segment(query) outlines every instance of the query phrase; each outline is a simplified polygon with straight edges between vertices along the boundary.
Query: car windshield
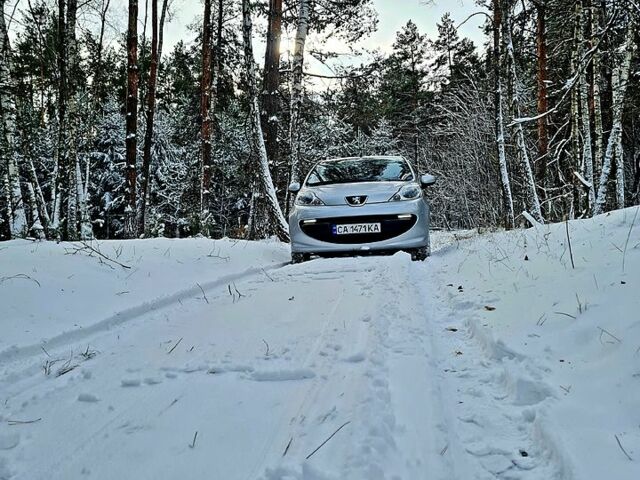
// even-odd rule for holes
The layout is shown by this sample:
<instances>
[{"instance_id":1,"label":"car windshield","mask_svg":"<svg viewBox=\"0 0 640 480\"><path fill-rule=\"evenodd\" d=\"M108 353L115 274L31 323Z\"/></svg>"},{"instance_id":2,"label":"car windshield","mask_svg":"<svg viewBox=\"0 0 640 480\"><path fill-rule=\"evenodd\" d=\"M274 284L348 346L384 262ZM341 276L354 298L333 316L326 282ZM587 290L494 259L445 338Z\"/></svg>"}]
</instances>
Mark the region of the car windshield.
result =
<instances>
[{"instance_id":1,"label":"car windshield","mask_svg":"<svg viewBox=\"0 0 640 480\"><path fill-rule=\"evenodd\" d=\"M404 159L374 158L355 158L326 161L318 163L310 173L306 182L308 186L316 186L340 183L374 182L391 181L406 181L413 180L413 174L409 165Z\"/></svg>"}]
</instances>

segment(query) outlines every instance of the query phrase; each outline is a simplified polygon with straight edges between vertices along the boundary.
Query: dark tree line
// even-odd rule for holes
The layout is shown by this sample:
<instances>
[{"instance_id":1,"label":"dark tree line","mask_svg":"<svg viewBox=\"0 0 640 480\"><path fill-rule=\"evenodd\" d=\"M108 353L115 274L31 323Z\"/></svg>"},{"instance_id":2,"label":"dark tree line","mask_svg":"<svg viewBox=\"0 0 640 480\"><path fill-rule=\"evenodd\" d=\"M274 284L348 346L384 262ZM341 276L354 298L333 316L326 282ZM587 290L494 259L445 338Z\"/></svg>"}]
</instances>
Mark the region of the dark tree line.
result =
<instances>
[{"instance_id":1,"label":"dark tree line","mask_svg":"<svg viewBox=\"0 0 640 480\"><path fill-rule=\"evenodd\" d=\"M640 7L632 0L482 0L478 8L485 20L486 44L476 45L458 34L458 26L448 13L438 21L438 36L429 39L411 20L398 32L390 53L373 52L337 65L325 39L336 38L357 50L357 41L374 31L377 22L371 0L203 0L202 13L188 37L163 53L164 28L175 14L171 0L150 0L145 18L139 18L138 1L129 0L127 31L117 32L111 27L119 14L109 0L32 0L21 2L14 16L5 0L0 1L0 239L24 236L62 240L196 235L260 238L273 235L288 239L285 217L291 201L286 185L301 178L313 162L330 156L401 154L440 179L430 192L435 222L442 227L516 226L529 215L541 222L583 217L638 203L640 183L640 129L638 122L640 62L638 58ZM264 58L254 58L253 42L266 42ZM285 31L294 40L290 50L281 43ZM258 18L264 19L264 30L252 28ZM316 68L322 62L332 67L330 72Z\"/></svg>"}]
</instances>

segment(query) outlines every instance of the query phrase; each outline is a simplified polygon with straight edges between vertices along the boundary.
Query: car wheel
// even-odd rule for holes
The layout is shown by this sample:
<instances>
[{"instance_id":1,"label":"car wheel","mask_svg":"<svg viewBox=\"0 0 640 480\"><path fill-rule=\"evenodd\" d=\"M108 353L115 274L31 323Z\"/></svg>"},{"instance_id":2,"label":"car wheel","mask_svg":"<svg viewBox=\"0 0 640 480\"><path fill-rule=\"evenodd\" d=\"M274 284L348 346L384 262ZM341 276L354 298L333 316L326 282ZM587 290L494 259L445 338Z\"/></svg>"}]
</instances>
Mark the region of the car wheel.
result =
<instances>
[{"instance_id":1,"label":"car wheel","mask_svg":"<svg viewBox=\"0 0 640 480\"><path fill-rule=\"evenodd\" d=\"M424 261L430 254L430 250L429 246L425 246L413 250L410 252L411 254L412 261Z\"/></svg>"},{"instance_id":2,"label":"car wheel","mask_svg":"<svg viewBox=\"0 0 640 480\"><path fill-rule=\"evenodd\" d=\"M304 262L309 260L310 258L310 254L306 253L295 253L291 253L292 264L296 264Z\"/></svg>"}]
</instances>

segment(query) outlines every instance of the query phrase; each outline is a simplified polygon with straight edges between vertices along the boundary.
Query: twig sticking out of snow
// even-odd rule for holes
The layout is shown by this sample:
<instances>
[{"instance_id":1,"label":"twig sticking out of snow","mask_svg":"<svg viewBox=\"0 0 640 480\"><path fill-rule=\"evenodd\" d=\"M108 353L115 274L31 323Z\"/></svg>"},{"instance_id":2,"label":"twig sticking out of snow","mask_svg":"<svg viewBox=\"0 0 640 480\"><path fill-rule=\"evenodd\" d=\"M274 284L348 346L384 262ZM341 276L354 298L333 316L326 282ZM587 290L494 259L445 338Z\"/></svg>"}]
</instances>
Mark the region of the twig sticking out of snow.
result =
<instances>
[{"instance_id":1,"label":"twig sticking out of snow","mask_svg":"<svg viewBox=\"0 0 640 480\"><path fill-rule=\"evenodd\" d=\"M600 343L604 343L602 342L602 338L603 334L606 334L614 339L619 343L622 343L622 340L617 337L606 330L600 327L596 327L601 331L600 338Z\"/></svg>"},{"instance_id":2,"label":"twig sticking out of snow","mask_svg":"<svg viewBox=\"0 0 640 480\"><path fill-rule=\"evenodd\" d=\"M240 292L237 288L235 283L232 283L234 291L232 291L231 284L228 285L228 289L229 293L233 298L233 303L240 300L240 298L244 297L245 295Z\"/></svg>"},{"instance_id":3,"label":"twig sticking out of snow","mask_svg":"<svg viewBox=\"0 0 640 480\"><path fill-rule=\"evenodd\" d=\"M282 456L286 456L291 445L293 440L293 438L292 436L286 446Z\"/></svg>"},{"instance_id":4,"label":"twig sticking out of snow","mask_svg":"<svg viewBox=\"0 0 640 480\"><path fill-rule=\"evenodd\" d=\"M633 461L632 457L631 457L623 447L619 438L616 433L614 436L616 440L618 445L622 451L629 460L629 461Z\"/></svg>"},{"instance_id":5,"label":"twig sticking out of snow","mask_svg":"<svg viewBox=\"0 0 640 480\"><path fill-rule=\"evenodd\" d=\"M97 247L93 247L90 243L86 242L81 242L81 246L75 245L73 249L66 249L68 255L69 254L74 255L78 253L84 253L91 257L97 255L101 263L109 264L102 261L103 259L108 262L110 262L119 266L126 269L131 269L131 267L109 257L101 252L99 248L99 243ZM118 252L115 253L119 256Z\"/></svg>"},{"instance_id":6,"label":"twig sticking out of snow","mask_svg":"<svg viewBox=\"0 0 640 480\"><path fill-rule=\"evenodd\" d=\"M42 420L42 418L36 418L38 419L22 421L20 420L7 420L8 425L12 426L19 425L31 424L36 423Z\"/></svg>"},{"instance_id":7,"label":"twig sticking out of snow","mask_svg":"<svg viewBox=\"0 0 640 480\"><path fill-rule=\"evenodd\" d=\"M195 446L198 434L198 431L196 431L194 435L193 440L191 444L189 444L189 448L192 448L192 450Z\"/></svg>"},{"instance_id":8,"label":"twig sticking out of snow","mask_svg":"<svg viewBox=\"0 0 640 480\"><path fill-rule=\"evenodd\" d=\"M0 284L3 283L8 280L17 279L23 279L30 280L37 284L39 288L42 285L35 279L25 274L16 274L16 275L1 277L0 280Z\"/></svg>"},{"instance_id":9,"label":"twig sticking out of snow","mask_svg":"<svg viewBox=\"0 0 640 480\"><path fill-rule=\"evenodd\" d=\"M566 234L571 262L573 270L574 268L575 270L575 265L573 255L571 241L569 233L569 228L568 219L566 222L565 220Z\"/></svg>"},{"instance_id":10,"label":"twig sticking out of snow","mask_svg":"<svg viewBox=\"0 0 640 480\"><path fill-rule=\"evenodd\" d=\"M269 355L269 344L265 341L267 340L262 339L262 340L266 347L265 357L268 357Z\"/></svg>"},{"instance_id":11,"label":"twig sticking out of snow","mask_svg":"<svg viewBox=\"0 0 640 480\"><path fill-rule=\"evenodd\" d=\"M209 301L204 290L200 284L196 282L196 284L199 288L201 291L203 295L203 297L207 304L209 304Z\"/></svg>"},{"instance_id":12,"label":"twig sticking out of snow","mask_svg":"<svg viewBox=\"0 0 640 480\"><path fill-rule=\"evenodd\" d=\"M167 353L167 354L171 354L177 347L181 342L183 339L183 337L181 337L176 343Z\"/></svg>"},{"instance_id":13,"label":"twig sticking out of snow","mask_svg":"<svg viewBox=\"0 0 640 480\"><path fill-rule=\"evenodd\" d=\"M313 451L306 457L307 461L312 456L319 450L332 438L343 428L350 423L352 422L348 421L343 424L335 431L323 442Z\"/></svg>"}]
</instances>

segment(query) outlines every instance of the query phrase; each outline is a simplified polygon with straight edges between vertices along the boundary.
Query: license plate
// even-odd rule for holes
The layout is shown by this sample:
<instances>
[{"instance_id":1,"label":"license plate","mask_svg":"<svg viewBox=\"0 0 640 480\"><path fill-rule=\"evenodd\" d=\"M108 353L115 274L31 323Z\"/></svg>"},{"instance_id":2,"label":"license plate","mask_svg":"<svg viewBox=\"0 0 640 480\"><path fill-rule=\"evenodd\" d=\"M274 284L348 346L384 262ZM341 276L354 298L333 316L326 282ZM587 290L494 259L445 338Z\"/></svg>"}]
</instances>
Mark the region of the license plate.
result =
<instances>
[{"instance_id":1,"label":"license plate","mask_svg":"<svg viewBox=\"0 0 640 480\"><path fill-rule=\"evenodd\" d=\"M334 225L333 228L333 234L337 235L360 234L381 233L381 223L360 223L358 224Z\"/></svg>"}]
</instances>

